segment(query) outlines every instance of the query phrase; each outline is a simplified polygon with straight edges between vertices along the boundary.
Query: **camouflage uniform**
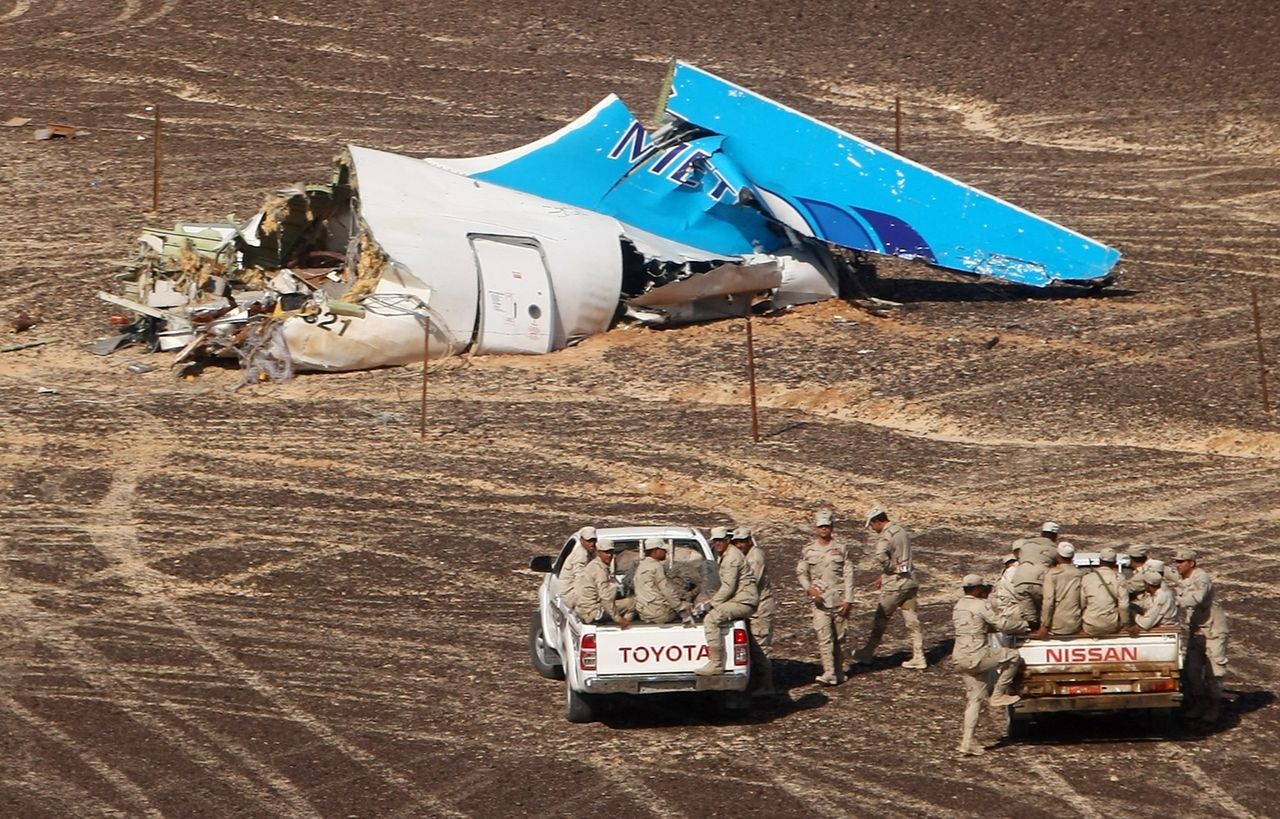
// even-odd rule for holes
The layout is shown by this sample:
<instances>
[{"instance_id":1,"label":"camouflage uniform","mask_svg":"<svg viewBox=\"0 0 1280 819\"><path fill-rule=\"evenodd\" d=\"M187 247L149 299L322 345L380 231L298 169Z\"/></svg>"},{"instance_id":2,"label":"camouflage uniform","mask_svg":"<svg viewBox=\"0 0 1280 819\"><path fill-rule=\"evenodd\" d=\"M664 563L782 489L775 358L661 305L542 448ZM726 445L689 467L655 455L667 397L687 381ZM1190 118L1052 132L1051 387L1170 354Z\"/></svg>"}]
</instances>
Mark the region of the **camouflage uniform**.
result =
<instances>
[{"instance_id":1,"label":"camouflage uniform","mask_svg":"<svg viewBox=\"0 0 1280 819\"><path fill-rule=\"evenodd\" d=\"M678 613L684 606L668 577L661 561L646 557L640 563L636 570L633 580L636 612L640 620L647 623L660 624L674 622L678 617Z\"/></svg>"},{"instance_id":2,"label":"camouflage uniform","mask_svg":"<svg viewBox=\"0 0 1280 819\"><path fill-rule=\"evenodd\" d=\"M1104 564L1085 574L1081 582L1081 592L1083 600L1082 622L1085 633L1092 637L1103 637L1116 634L1129 623L1130 595L1115 567Z\"/></svg>"},{"instance_id":3,"label":"camouflage uniform","mask_svg":"<svg viewBox=\"0 0 1280 819\"><path fill-rule=\"evenodd\" d=\"M582 575L578 587L578 600L574 608L579 618L585 623L610 622L619 622L628 614L634 611L635 607L632 598L617 598L618 587L611 574L609 566L597 558L589 563Z\"/></svg>"},{"instance_id":4,"label":"camouflage uniform","mask_svg":"<svg viewBox=\"0 0 1280 819\"><path fill-rule=\"evenodd\" d=\"M895 522L888 522L877 535L872 550L873 559L881 569L880 595L870 631L863 647L854 653L855 662L870 663L885 632L890 616L900 609L912 643L913 657L902 665L907 667L924 668L926 664L923 647L923 635L917 611L918 605L917 597L919 585L913 576L912 548L908 529Z\"/></svg>"},{"instance_id":5,"label":"camouflage uniform","mask_svg":"<svg viewBox=\"0 0 1280 819\"><path fill-rule=\"evenodd\" d=\"M720 585L711 600L712 609L705 616L703 622L709 654L708 662L694 672L702 675L723 673L725 663L723 639L720 631L722 624L739 619L749 619L756 609L759 601L759 594L755 578L740 549L727 545L720 557L719 568Z\"/></svg>"},{"instance_id":6,"label":"camouflage uniform","mask_svg":"<svg viewBox=\"0 0 1280 819\"><path fill-rule=\"evenodd\" d=\"M1222 694L1220 681L1227 673L1227 650L1230 630L1226 613L1222 606L1216 602L1214 585L1210 574L1197 566L1188 577L1182 580L1177 592L1177 600L1183 611L1188 628L1189 640L1184 671L1193 704L1192 714L1216 721L1220 711Z\"/></svg>"},{"instance_id":7,"label":"camouflage uniform","mask_svg":"<svg viewBox=\"0 0 1280 819\"><path fill-rule=\"evenodd\" d=\"M818 680L831 684L843 683L845 676L843 650L847 618L839 614L839 609L853 599L853 567L848 558L847 547L833 539L825 544L816 539L805 547L796 569L799 585L807 595L810 588L816 587L820 593L819 599L808 598L812 606L812 622L818 644L823 672Z\"/></svg>"},{"instance_id":8,"label":"camouflage uniform","mask_svg":"<svg viewBox=\"0 0 1280 819\"><path fill-rule=\"evenodd\" d=\"M992 671L999 670L994 692L1003 701L1009 698L1009 688L1021 665L1020 655L1015 649L991 647L989 635L1001 629L985 600L966 595L957 602L953 610L953 620L955 639L952 658L955 669L961 676L966 692L966 704L960 753L979 754L983 752L974 739L982 705L988 698L988 679Z\"/></svg>"},{"instance_id":9,"label":"camouflage uniform","mask_svg":"<svg viewBox=\"0 0 1280 819\"><path fill-rule=\"evenodd\" d=\"M1080 631L1082 624L1083 603L1082 592L1083 572L1071 563L1060 563L1047 571L1044 576L1043 599L1040 616L1041 627L1048 629L1050 635L1072 635Z\"/></svg>"}]
</instances>

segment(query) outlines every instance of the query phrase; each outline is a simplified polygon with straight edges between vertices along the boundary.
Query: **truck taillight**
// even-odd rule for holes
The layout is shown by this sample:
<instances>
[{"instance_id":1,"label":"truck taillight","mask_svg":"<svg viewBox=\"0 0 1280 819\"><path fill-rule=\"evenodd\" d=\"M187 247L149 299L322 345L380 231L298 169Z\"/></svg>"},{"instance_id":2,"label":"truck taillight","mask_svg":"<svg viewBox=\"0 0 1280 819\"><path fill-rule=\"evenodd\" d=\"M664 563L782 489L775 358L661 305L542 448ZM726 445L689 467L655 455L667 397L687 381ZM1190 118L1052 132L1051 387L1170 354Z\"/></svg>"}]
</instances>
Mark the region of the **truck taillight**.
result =
<instances>
[{"instance_id":1,"label":"truck taillight","mask_svg":"<svg viewBox=\"0 0 1280 819\"><path fill-rule=\"evenodd\" d=\"M1071 685L1067 687L1067 694L1072 696L1079 695L1101 695L1103 692L1103 686L1100 684L1087 684L1083 685Z\"/></svg>"},{"instance_id":2,"label":"truck taillight","mask_svg":"<svg viewBox=\"0 0 1280 819\"><path fill-rule=\"evenodd\" d=\"M739 667L748 665L749 659L749 645L748 636L746 630L742 628L735 628L733 631L734 654L733 655L734 665Z\"/></svg>"},{"instance_id":3,"label":"truck taillight","mask_svg":"<svg viewBox=\"0 0 1280 819\"><path fill-rule=\"evenodd\" d=\"M597 666L597 642L595 634L587 634L582 636L579 649L579 665L581 670L590 671L595 671Z\"/></svg>"},{"instance_id":4,"label":"truck taillight","mask_svg":"<svg viewBox=\"0 0 1280 819\"><path fill-rule=\"evenodd\" d=\"M1173 692L1178 690L1178 681L1174 679L1157 679L1159 680L1144 681L1141 685L1141 690L1145 692L1159 693L1166 692Z\"/></svg>"}]
</instances>

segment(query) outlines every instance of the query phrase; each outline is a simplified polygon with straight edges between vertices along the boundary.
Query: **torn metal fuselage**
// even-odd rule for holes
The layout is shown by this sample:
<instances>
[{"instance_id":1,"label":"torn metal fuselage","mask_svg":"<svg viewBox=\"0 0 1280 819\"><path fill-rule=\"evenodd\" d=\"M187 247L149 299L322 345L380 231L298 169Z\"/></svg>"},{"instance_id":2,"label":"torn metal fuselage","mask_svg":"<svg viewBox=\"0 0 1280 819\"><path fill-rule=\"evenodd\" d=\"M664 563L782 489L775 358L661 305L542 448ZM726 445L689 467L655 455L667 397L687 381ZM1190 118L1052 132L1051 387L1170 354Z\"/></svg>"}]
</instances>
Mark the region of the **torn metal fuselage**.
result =
<instances>
[{"instance_id":1,"label":"torn metal fuselage","mask_svg":"<svg viewBox=\"0 0 1280 819\"><path fill-rule=\"evenodd\" d=\"M742 315L761 297L778 308L836 297L853 258L877 254L913 259L939 268L1029 285L1105 283L1120 252L690 65L676 65L662 125L650 130L612 94L573 122L540 140L502 153L465 159L418 159L349 145L339 157L330 183L292 187L273 196L249 223L182 223L169 230L147 229L115 304L138 314L159 348L178 350L179 363L204 355L238 356L248 377L285 377L294 370L350 370L409 363L459 353L545 353L604 330L623 317L651 324L675 324Z\"/></svg>"}]
</instances>

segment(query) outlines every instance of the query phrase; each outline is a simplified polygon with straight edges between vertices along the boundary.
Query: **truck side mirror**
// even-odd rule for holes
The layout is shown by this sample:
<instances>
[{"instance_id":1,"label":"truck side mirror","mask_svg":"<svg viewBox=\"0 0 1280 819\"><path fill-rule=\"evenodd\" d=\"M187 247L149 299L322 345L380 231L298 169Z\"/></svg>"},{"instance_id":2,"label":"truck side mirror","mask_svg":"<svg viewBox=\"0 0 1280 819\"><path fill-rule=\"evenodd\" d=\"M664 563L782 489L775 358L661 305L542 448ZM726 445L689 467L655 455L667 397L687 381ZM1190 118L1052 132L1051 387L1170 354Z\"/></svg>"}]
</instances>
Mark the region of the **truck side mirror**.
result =
<instances>
[{"instance_id":1,"label":"truck side mirror","mask_svg":"<svg viewBox=\"0 0 1280 819\"><path fill-rule=\"evenodd\" d=\"M540 555L535 557L530 561L529 568L536 572L545 573L549 573L553 572L554 562L553 557L548 555Z\"/></svg>"}]
</instances>

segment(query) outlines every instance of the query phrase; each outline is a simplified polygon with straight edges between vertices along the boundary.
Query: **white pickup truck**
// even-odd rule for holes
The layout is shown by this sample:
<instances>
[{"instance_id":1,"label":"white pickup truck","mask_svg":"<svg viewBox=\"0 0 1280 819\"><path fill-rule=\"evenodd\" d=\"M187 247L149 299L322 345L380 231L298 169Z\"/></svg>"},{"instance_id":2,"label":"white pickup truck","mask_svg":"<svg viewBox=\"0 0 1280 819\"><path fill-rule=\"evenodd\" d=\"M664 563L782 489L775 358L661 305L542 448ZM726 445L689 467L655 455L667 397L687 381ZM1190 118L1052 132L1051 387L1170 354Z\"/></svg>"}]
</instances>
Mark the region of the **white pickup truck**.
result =
<instances>
[{"instance_id":1,"label":"white pickup truck","mask_svg":"<svg viewBox=\"0 0 1280 819\"><path fill-rule=\"evenodd\" d=\"M1181 628L1155 629L1132 636L1124 633L1102 639L1079 635L1039 639L1005 636L1003 644L1018 648L1026 667L1019 676L1016 691L1023 699L1009 708L1009 735L1018 736L1037 715L1058 712L1105 712L1142 709L1155 713L1159 721L1169 717L1181 704L1180 678L1185 649ZM1098 555L1077 553L1073 562L1086 572L1098 564ZM1121 566L1127 562L1127 557L1121 555Z\"/></svg>"},{"instance_id":2,"label":"white pickup truck","mask_svg":"<svg viewBox=\"0 0 1280 819\"><path fill-rule=\"evenodd\" d=\"M593 721L600 696L608 694L648 694L683 691L722 691L722 705L734 711L750 704L746 692L750 674L748 623L740 620L721 627L726 659L724 673L710 677L692 673L709 658L703 627L687 627L680 622L655 626L635 621L625 630L614 624L584 624L560 597L559 571L577 542L576 534L565 543L558 556L538 556L531 561L530 568L545 575L538 591L538 607L529 624L529 649L533 666L544 678L565 680L566 716L571 723ZM598 528L598 538L613 540L616 550L610 572L617 578L626 578L641 557L639 546L645 538L660 537L670 544L666 554L668 574L696 582L701 596L708 596L718 582L714 553L700 531L687 527L661 526Z\"/></svg>"}]
</instances>

